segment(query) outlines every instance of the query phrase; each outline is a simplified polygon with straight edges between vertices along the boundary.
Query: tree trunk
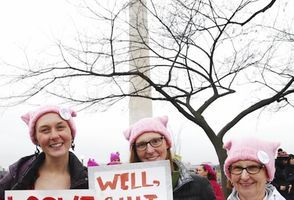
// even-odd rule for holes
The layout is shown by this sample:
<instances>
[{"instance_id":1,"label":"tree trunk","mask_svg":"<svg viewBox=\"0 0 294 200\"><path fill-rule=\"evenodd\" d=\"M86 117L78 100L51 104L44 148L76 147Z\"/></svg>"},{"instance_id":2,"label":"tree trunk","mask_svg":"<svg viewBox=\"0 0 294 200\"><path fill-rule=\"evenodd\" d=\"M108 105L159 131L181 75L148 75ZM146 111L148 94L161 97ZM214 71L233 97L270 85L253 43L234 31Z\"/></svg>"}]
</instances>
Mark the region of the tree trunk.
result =
<instances>
[{"instance_id":1,"label":"tree trunk","mask_svg":"<svg viewBox=\"0 0 294 200\"><path fill-rule=\"evenodd\" d=\"M223 148L223 143L221 142L222 143L218 145L213 143L219 160L220 169L221 173L221 183L224 194L226 199L231 192L231 190L228 186L228 181L225 175L224 170L224 162L227 156L226 150L224 149Z\"/></svg>"}]
</instances>

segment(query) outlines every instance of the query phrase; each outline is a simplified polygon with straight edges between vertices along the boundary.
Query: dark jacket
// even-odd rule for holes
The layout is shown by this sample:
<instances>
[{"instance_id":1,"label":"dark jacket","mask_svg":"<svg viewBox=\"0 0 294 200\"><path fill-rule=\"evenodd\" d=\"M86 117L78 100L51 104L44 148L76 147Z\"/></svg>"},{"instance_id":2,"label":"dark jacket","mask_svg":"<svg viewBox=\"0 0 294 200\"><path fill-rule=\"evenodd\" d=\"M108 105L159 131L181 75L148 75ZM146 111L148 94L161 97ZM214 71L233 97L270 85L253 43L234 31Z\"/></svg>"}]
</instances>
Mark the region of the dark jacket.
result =
<instances>
[{"instance_id":1,"label":"dark jacket","mask_svg":"<svg viewBox=\"0 0 294 200\"><path fill-rule=\"evenodd\" d=\"M286 178L285 167L287 166L283 163L283 159L285 159L286 158L282 158L278 157L275 161L275 165L276 169L273 181L272 180L271 184L274 185L280 194L285 197L287 196L289 187L289 183ZM284 190L280 190L281 186L285 186L287 188Z\"/></svg>"},{"instance_id":2,"label":"dark jacket","mask_svg":"<svg viewBox=\"0 0 294 200\"><path fill-rule=\"evenodd\" d=\"M290 165L290 163L287 167L286 165L285 172L286 176L286 180L291 186L288 191L288 193L286 197L288 197L285 199L290 200L294 200L294 165Z\"/></svg>"},{"instance_id":3,"label":"dark jacket","mask_svg":"<svg viewBox=\"0 0 294 200\"><path fill-rule=\"evenodd\" d=\"M173 200L215 200L215 196L212 188L207 178L196 175L191 173L180 161L176 160L173 161L176 165L180 173L180 176L178 181L177 184L173 190Z\"/></svg>"},{"instance_id":4,"label":"dark jacket","mask_svg":"<svg viewBox=\"0 0 294 200\"><path fill-rule=\"evenodd\" d=\"M4 200L4 190L28 190L33 189L36 180L38 176L38 172L40 167L43 163L46 155L42 153L37 156L33 155L27 156L22 158L15 163L10 166L8 171L5 175L0 181L0 200ZM88 177L87 168L83 166L77 157L71 152L69 152L69 167L71 180L71 184L70 189L88 189Z\"/></svg>"}]
</instances>

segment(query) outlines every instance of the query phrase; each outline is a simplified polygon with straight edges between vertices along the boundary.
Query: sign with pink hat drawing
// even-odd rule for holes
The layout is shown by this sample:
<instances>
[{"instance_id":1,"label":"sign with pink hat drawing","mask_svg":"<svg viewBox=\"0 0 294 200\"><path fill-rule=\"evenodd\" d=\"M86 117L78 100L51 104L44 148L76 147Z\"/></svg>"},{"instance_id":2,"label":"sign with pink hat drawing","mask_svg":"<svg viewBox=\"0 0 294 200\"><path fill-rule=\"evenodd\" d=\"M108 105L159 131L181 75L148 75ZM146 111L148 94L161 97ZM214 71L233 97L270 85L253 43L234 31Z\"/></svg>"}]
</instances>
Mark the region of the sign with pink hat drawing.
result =
<instances>
[{"instance_id":1,"label":"sign with pink hat drawing","mask_svg":"<svg viewBox=\"0 0 294 200\"><path fill-rule=\"evenodd\" d=\"M89 188L95 191L97 199L110 200L125 200L129 199L144 200L173 200L170 163L166 160L161 161L147 162L134 163L128 164L112 165L92 167L88 168L89 178Z\"/></svg>"}]
</instances>

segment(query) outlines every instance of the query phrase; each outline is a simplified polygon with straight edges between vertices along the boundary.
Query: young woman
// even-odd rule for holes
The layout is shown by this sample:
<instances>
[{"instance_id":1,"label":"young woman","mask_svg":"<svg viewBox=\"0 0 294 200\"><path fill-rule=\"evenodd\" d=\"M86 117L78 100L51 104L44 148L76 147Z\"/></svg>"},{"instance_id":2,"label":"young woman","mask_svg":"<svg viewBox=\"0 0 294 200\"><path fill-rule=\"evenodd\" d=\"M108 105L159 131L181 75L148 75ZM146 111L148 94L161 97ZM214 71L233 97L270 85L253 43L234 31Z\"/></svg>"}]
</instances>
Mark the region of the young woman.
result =
<instances>
[{"instance_id":1,"label":"young woman","mask_svg":"<svg viewBox=\"0 0 294 200\"><path fill-rule=\"evenodd\" d=\"M130 145L130 163L139 162L147 162L161 160L169 160L171 165L172 172L173 192L173 200L214 200L215 198L213 191L207 179L190 173L188 169L178 160L172 158L171 150L170 149L172 146L171 136L169 132L166 127L168 120L167 116L162 116L164 117L147 118L142 119L137 122L128 128L124 133L125 137L129 141Z\"/></svg>"},{"instance_id":2,"label":"young woman","mask_svg":"<svg viewBox=\"0 0 294 200\"><path fill-rule=\"evenodd\" d=\"M10 166L8 172L0 181L0 200L4 200L4 190L31 190L38 189L42 190L51 189L87 189L88 185L87 168L83 166L77 157L69 150L70 148L74 149L74 140L76 133L76 128L73 119L77 114L73 110L56 106L45 106L37 109L22 116L22 118L28 126L29 130L29 134L32 142L36 147L36 151L34 155L27 156L22 158ZM41 148L42 152L40 153L38 148Z\"/></svg>"}]
</instances>

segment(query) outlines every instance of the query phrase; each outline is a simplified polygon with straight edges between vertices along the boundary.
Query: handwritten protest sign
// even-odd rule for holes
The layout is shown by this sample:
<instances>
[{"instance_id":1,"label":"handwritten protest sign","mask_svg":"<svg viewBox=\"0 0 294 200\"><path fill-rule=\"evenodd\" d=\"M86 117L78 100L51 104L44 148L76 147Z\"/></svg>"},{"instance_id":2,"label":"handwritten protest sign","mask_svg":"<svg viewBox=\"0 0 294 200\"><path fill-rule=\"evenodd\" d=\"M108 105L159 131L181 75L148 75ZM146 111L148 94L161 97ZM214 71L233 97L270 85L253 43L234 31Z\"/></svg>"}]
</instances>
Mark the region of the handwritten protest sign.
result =
<instances>
[{"instance_id":1,"label":"handwritten protest sign","mask_svg":"<svg viewBox=\"0 0 294 200\"><path fill-rule=\"evenodd\" d=\"M89 178L89 185L90 189L95 190L97 199L102 200L169 200L173 199L172 195L172 191L171 172L170 165L169 161L165 160L163 161L145 162L107 166L102 166L92 167L88 168Z\"/></svg>"},{"instance_id":2,"label":"handwritten protest sign","mask_svg":"<svg viewBox=\"0 0 294 200\"><path fill-rule=\"evenodd\" d=\"M89 184L90 190L13 190L5 191L5 200L173 200L172 193L171 171L169 161L157 161L153 162L145 162L128 164L114 165L92 167L88 168L89 178Z\"/></svg>"},{"instance_id":3,"label":"handwritten protest sign","mask_svg":"<svg viewBox=\"0 0 294 200\"><path fill-rule=\"evenodd\" d=\"M93 190L8 190L10 191L5 191L5 200L98 200L98 198L96 198L95 193Z\"/></svg>"}]
</instances>

